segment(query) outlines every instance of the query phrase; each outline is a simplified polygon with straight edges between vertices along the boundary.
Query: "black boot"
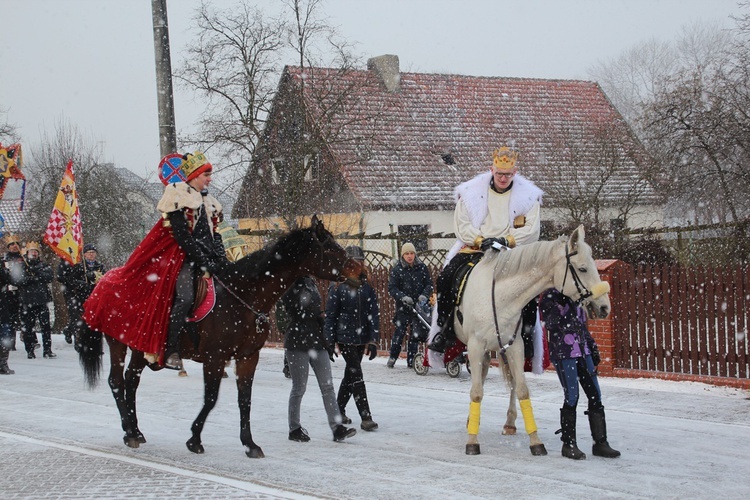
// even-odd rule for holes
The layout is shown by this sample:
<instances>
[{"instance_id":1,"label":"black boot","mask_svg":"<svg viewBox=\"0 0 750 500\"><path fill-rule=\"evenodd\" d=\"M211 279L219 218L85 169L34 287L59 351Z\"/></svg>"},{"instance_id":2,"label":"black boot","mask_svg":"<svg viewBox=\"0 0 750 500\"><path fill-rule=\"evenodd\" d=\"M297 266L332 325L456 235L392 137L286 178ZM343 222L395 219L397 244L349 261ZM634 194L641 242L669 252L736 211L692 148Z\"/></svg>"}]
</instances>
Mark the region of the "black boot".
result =
<instances>
[{"instance_id":1,"label":"black boot","mask_svg":"<svg viewBox=\"0 0 750 500\"><path fill-rule=\"evenodd\" d=\"M179 346L180 334L182 326L181 322L173 321L170 324L167 339L167 344L165 354L164 367L169 369L182 370L183 368L179 353Z\"/></svg>"},{"instance_id":2,"label":"black boot","mask_svg":"<svg viewBox=\"0 0 750 500\"><path fill-rule=\"evenodd\" d=\"M565 404L560 410L560 415L561 429L556 433L562 433L561 439L563 443L561 452L562 456L576 460L581 460L586 459L586 455L577 447L576 436L576 408Z\"/></svg>"},{"instance_id":3,"label":"black boot","mask_svg":"<svg viewBox=\"0 0 750 500\"><path fill-rule=\"evenodd\" d=\"M592 452L594 456L598 456L606 458L618 458L621 454L619 451L611 448L607 440L606 422L605 417L604 408L601 403L590 403L587 413L593 440Z\"/></svg>"},{"instance_id":4,"label":"black boot","mask_svg":"<svg viewBox=\"0 0 750 500\"><path fill-rule=\"evenodd\" d=\"M438 325L440 326L440 330L433 338L432 342L428 345L428 349L441 353L445 352L447 348L453 346L455 343L455 334L452 328L448 327L450 320L446 318L445 320L438 319Z\"/></svg>"},{"instance_id":5,"label":"black boot","mask_svg":"<svg viewBox=\"0 0 750 500\"><path fill-rule=\"evenodd\" d=\"M373 431L378 428L378 424L373 421L371 414L364 381L358 381L353 384L353 397L361 418L361 429L367 431Z\"/></svg>"},{"instance_id":6,"label":"black boot","mask_svg":"<svg viewBox=\"0 0 750 500\"><path fill-rule=\"evenodd\" d=\"M11 375L15 373L8 365L9 351L5 346L0 346L0 375Z\"/></svg>"},{"instance_id":7,"label":"black boot","mask_svg":"<svg viewBox=\"0 0 750 500\"><path fill-rule=\"evenodd\" d=\"M536 299L532 299L522 310L522 330L521 334L524 345L524 355L526 359L531 359L534 355L534 334L536 322L537 310L538 305Z\"/></svg>"}]
</instances>

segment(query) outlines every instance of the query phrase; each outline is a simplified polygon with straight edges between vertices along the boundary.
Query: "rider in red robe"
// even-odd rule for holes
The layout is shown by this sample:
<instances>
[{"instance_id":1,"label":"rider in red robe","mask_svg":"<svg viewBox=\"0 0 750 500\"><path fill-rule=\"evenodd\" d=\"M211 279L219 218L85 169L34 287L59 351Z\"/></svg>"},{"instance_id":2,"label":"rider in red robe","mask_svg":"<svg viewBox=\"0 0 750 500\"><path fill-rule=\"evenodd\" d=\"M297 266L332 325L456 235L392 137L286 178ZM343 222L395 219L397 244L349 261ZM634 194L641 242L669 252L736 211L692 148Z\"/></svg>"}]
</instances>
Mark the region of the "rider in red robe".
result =
<instances>
[{"instance_id":1,"label":"rider in red robe","mask_svg":"<svg viewBox=\"0 0 750 500\"><path fill-rule=\"evenodd\" d=\"M227 262L221 238L216 228L222 219L221 204L206 191L211 179L212 167L203 154L197 153L184 155L181 170L186 182L168 183L157 208L163 215L132 254L124 266L109 271L100 279L91 295L85 302L83 318L90 327L160 360L169 368L181 370L182 364L178 352L180 333L186 325L194 300L194 279L205 271L214 274Z\"/></svg>"}]
</instances>

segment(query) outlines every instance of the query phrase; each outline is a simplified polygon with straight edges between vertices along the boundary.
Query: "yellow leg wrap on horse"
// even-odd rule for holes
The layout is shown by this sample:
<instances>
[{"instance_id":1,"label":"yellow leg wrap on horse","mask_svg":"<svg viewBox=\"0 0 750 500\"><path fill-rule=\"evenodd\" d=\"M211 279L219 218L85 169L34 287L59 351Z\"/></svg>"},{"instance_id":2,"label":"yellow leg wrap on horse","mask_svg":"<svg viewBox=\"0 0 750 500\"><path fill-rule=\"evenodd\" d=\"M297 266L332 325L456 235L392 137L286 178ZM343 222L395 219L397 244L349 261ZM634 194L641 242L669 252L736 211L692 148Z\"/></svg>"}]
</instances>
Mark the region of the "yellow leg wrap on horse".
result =
<instances>
[{"instance_id":1,"label":"yellow leg wrap on horse","mask_svg":"<svg viewBox=\"0 0 750 500\"><path fill-rule=\"evenodd\" d=\"M530 434L537 431L537 426L534 417L530 399L519 400L519 402L527 434Z\"/></svg>"},{"instance_id":2,"label":"yellow leg wrap on horse","mask_svg":"<svg viewBox=\"0 0 750 500\"><path fill-rule=\"evenodd\" d=\"M469 417L467 424L467 433L473 435L477 435L479 430L481 403L479 402L470 402Z\"/></svg>"}]
</instances>

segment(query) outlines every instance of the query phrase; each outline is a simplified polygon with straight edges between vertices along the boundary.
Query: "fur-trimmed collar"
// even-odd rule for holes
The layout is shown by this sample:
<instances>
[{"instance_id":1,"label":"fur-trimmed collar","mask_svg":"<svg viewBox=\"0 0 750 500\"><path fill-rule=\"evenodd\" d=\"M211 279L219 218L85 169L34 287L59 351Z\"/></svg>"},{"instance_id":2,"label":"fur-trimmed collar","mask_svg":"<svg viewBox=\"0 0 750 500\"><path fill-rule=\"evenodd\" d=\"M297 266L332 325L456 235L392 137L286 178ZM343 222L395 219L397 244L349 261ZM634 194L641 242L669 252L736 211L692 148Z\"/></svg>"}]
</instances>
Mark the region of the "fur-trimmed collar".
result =
<instances>
[{"instance_id":1,"label":"fur-trimmed collar","mask_svg":"<svg viewBox=\"0 0 750 500\"><path fill-rule=\"evenodd\" d=\"M454 197L457 202L460 198L468 210L472 225L478 230L488 213L488 193L492 176L492 172L485 172L461 184L455 189ZM513 179L513 185L510 191L509 220L511 224L517 216L526 214L537 202L542 203L543 191L530 181L521 175L517 173Z\"/></svg>"},{"instance_id":2,"label":"fur-trimmed collar","mask_svg":"<svg viewBox=\"0 0 750 500\"><path fill-rule=\"evenodd\" d=\"M210 217L221 213L222 208L218 200L209 194L203 197L201 193L185 182L179 182L166 185L164 193L157 206L157 210L163 213L167 213L186 208L194 210L198 209L202 204L206 204L207 212Z\"/></svg>"}]
</instances>

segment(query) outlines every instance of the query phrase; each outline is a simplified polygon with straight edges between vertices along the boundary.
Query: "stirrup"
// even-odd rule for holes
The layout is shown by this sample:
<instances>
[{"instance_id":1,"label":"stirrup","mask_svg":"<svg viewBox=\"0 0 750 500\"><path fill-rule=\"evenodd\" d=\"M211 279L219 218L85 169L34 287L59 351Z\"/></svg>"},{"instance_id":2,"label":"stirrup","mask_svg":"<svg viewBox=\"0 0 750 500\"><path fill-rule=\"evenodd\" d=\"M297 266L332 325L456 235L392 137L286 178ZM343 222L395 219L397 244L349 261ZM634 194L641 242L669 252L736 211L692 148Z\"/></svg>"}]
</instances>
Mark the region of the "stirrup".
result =
<instances>
[{"instance_id":1,"label":"stirrup","mask_svg":"<svg viewBox=\"0 0 750 500\"><path fill-rule=\"evenodd\" d=\"M169 369L176 370L182 370L183 368L182 362L178 353L173 353L166 359L164 363L164 367Z\"/></svg>"}]
</instances>

